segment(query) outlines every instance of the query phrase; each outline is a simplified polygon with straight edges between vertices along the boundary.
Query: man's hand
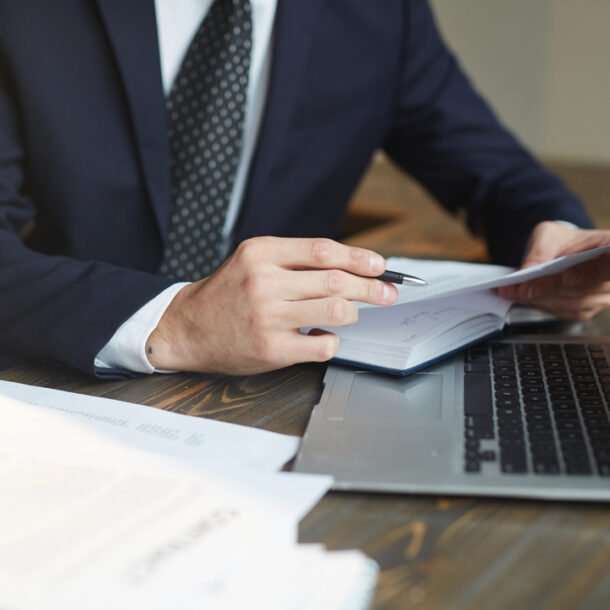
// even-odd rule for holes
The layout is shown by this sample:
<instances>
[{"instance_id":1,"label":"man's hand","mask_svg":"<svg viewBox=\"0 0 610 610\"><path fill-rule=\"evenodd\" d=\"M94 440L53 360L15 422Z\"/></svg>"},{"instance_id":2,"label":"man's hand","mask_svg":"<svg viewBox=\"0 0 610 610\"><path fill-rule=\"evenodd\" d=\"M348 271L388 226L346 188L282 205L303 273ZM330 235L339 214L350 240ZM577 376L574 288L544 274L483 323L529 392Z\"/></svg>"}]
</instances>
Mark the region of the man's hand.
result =
<instances>
[{"instance_id":1,"label":"man's hand","mask_svg":"<svg viewBox=\"0 0 610 610\"><path fill-rule=\"evenodd\" d=\"M396 301L398 293L394 286L371 278L385 271L385 260L380 255L364 249L348 247L327 239L289 239L262 237L246 240L215 274L182 289L170 305L147 343L147 351L150 362L157 369L244 374L258 373L305 361L327 361L335 355L339 345L339 339L332 333L301 334L298 328L319 326L336 327L350 325L357 321L358 313L354 300L380 305L389 305Z\"/></svg>"},{"instance_id":2,"label":"man's hand","mask_svg":"<svg viewBox=\"0 0 610 610\"><path fill-rule=\"evenodd\" d=\"M556 275L513 286L501 288L497 291L503 297L546 310L563 319L572 320L587 320L603 309L610 307L610 255L606 254ZM538 224L532 233L523 265L525 267L548 261L558 257L610 244L610 231L575 229L556 222L543 222Z\"/></svg>"}]
</instances>

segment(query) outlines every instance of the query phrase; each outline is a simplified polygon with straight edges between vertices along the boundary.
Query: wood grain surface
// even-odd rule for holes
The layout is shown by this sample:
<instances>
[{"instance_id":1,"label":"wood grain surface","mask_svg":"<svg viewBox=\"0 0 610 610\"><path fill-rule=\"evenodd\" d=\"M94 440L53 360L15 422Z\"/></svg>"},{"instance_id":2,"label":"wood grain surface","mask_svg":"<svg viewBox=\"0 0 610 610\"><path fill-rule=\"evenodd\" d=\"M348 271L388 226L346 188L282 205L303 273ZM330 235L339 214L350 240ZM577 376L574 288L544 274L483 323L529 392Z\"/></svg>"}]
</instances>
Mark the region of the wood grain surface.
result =
<instances>
[{"instance_id":1,"label":"wood grain surface","mask_svg":"<svg viewBox=\"0 0 610 610\"><path fill-rule=\"evenodd\" d=\"M332 549L359 548L377 560L382 570L374 606L377 610L494 609L587 610L610 609L610 505L600 505L461 498L422 497L401 495L329 493L302 522L299 535L302 542L322 542ZM247 377L226 377L187 374L161 375L125 381L99 382L74 372L52 366L34 365L10 369L0 374L3 379L130 401L181 413L254 426L278 432L302 435L309 415L321 393L324 365L303 365L263 375ZM393 228L382 219L375 230L376 244L388 254L429 254L424 250L393 249L397 242L378 241L392 228L398 241L410 218L393 212ZM484 252L457 227L443 230L456 232L450 256L457 258L476 258ZM592 322L570 328L572 333L609 334L610 314L604 314ZM388 193L402 192L405 187L385 166L381 171ZM585 180L591 193L600 193L610 173L594 174L598 190ZM599 197L599 217L607 221L605 199ZM363 234L349 239L367 241L372 236ZM439 220L420 220L431 228ZM367 180L375 182L380 177L372 174ZM433 240L430 251L439 245Z\"/></svg>"}]
</instances>

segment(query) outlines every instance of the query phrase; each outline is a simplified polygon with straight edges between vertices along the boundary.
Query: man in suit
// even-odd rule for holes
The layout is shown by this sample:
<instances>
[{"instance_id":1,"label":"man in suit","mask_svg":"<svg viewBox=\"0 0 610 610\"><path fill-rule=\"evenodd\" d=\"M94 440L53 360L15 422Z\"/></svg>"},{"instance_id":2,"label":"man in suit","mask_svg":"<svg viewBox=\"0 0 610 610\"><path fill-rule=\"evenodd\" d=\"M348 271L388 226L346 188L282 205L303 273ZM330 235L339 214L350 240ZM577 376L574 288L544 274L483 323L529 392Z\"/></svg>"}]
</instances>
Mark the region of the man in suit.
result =
<instances>
[{"instance_id":1,"label":"man in suit","mask_svg":"<svg viewBox=\"0 0 610 610\"><path fill-rule=\"evenodd\" d=\"M0 0L0 349L5 354L60 362L103 377L166 369L250 374L303 361L328 361L338 348L334 334L299 335L298 327L348 325L356 320L355 300L387 305L396 299L395 287L374 279L386 265L380 255L332 242L349 197L375 149L382 148L452 211L465 208L470 229L486 237L492 257L500 263L526 264L610 241L608 232L594 231L580 203L506 132L470 84L441 40L426 0L201 0L194 2L167 0L27 0ZM506 295L537 304L569 318L587 317L608 305L607 260L598 260L561 277L516 288Z\"/></svg>"}]
</instances>

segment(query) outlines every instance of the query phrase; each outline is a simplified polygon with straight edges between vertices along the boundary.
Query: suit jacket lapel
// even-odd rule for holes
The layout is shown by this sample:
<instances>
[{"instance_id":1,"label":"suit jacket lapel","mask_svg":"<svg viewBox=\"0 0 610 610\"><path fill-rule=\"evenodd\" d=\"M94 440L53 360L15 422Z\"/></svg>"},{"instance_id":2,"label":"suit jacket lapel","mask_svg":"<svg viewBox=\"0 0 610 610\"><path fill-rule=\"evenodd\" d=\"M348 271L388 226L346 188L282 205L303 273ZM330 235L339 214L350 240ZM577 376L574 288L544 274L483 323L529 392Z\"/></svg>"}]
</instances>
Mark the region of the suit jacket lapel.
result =
<instances>
[{"instance_id":1,"label":"suit jacket lapel","mask_svg":"<svg viewBox=\"0 0 610 610\"><path fill-rule=\"evenodd\" d=\"M251 167L250 178L236 235L238 239L245 228L260 214L259 206L264 200L262 193L270 178L275 163L281 155L281 144L287 132L298 98L303 71L313 38L312 33L319 11L322 0L278 0L274 34L273 53L269 89L256 152Z\"/></svg>"},{"instance_id":2,"label":"suit jacket lapel","mask_svg":"<svg viewBox=\"0 0 610 610\"><path fill-rule=\"evenodd\" d=\"M150 0L96 0L114 51L129 104L135 137L148 192L164 240L168 231L170 208L170 158L167 134L167 120L160 68L158 41L154 3ZM297 101L302 73L312 41L312 32L322 0L278 0L274 32L273 55L268 95L256 152L251 166L250 177L239 224L244 227L250 224L249 219L259 213L257 202L263 201L261 195L271 175L275 163L281 153L281 143L286 134Z\"/></svg>"},{"instance_id":3,"label":"suit jacket lapel","mask_svg":"<svg viewBox=\"0 0 610 610\"><path fill-rule=\"evenodd\" d=\"M170 198L170 160L165 102L161 76L155 9L152 0L96 0L112 46L121 75L129 106L134 133L147 190L159 226L162 239L167 236L171 203Z\"/></svg>"}]
</instances>

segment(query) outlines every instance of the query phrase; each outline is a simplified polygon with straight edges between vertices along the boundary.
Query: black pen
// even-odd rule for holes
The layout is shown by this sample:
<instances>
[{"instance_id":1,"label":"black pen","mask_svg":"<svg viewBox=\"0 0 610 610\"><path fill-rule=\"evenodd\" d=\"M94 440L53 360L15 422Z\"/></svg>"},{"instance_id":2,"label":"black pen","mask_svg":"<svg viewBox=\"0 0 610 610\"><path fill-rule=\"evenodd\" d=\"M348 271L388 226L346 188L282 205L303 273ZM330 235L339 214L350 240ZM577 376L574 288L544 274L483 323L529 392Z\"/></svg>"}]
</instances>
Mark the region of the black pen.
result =
<instances>
[{"instance_id":1,"label":"black pen","mask_svg":"<svg viewBox=\"0 0 610 610\"><path fill-rule=\"evenodd\" d=\"M382 275L376 277L375 279L396 284L412 286L421 286L428 285L426 281L420 278L411 275L405 274L399 272L386 270Z\"/></svg>"}]
</instances>

